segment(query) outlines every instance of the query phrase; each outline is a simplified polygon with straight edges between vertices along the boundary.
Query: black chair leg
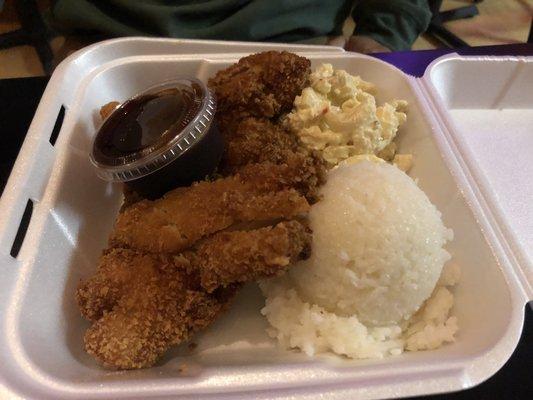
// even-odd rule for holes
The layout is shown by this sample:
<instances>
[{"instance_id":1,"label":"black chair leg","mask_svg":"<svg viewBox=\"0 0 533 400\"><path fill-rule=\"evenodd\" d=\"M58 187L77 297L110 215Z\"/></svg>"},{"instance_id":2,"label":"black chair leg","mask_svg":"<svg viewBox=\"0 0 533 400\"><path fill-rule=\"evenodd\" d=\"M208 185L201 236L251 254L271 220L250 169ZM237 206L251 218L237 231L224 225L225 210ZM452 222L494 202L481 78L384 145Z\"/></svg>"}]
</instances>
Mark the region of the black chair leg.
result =
<instances>
[{"instance_id":1,"label":"black chair leg","mask_svg":"<svg viewBox=\"0 0 533 400\"><path fill-rule=\"evenodd\" d=\"M456 20L470 18L475 16L479 14L477 7L478 6L473 5L467 6L447 11L440 12L437 17L441 23Z\"/></svg>"},{"instance_id":2,"label":"black chair leg","mask_svg":"<svg viewBox=\"0 0 533 400\"><path fill-rule=\"evenodd\" d=\"M469 47L468 43L464 41L443 26L444 22L474 17L480 13L475 5L466 6L447 11L440 12L442 0L428 0L433 17L426 32L445 46L450 48L465 47ZM478 3L483 0L474 0L473 3Z\"/></svg>"},{"instance_id":3,"label":"black chair leg","mask_svg":"<svg viewBox=\"0 0 533 400\"><path fill-rule=\"evenodd\" d=\"M22 28L27 34L30 43L35 49L41 61L44 70L47 75L51 74L53 59L53 52L48 41L51 36L50 32L44 23L35 0L19 0L14 3Z\"/></svg>"},{"instance_id":4,"label":"black chair leg","mask_svg":"<svg viewBox=\"0 0 533 400\"><path fill-rule=\"evenodd\" d=\"M5 33L0 35L0 49L4 49L12 47L24 45L28 43L28 37L26 33L21 29L17 29L17 30Z\"/></svg>"}]
</instances>

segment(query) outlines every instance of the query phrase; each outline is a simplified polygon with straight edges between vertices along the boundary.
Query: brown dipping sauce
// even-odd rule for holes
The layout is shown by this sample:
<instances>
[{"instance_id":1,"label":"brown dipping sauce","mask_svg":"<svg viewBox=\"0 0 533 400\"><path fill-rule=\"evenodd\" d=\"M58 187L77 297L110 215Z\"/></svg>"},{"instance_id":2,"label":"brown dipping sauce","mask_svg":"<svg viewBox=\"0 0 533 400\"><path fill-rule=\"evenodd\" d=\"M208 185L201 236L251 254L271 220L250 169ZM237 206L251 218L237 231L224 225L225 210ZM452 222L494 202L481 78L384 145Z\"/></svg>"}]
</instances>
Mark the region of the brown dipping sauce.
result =
<instances>
[{"instance_id":1,"label":"brown dipping sauce","mask_svg":"<svg viewBox=\"0 0 533 400\"><path fill-rule=\"evenodd\" d=\"M223 147L222 139L214 121L198 120L201 125L189 126L202 110L205 105L206 87L202 88L199 82L191 81L190 85L166 88L142 94L127 101L108 117L100 129L94 141L92 157L94 163L101 169L118 168L124 171L124 177L116 180L126 181L132 189L149 198L157 198L175 187L189 185L213 172L220 160ZM153 167L153 160L163 153L157 162L167 164L162 167ZM134 179L128 180L128 164L132 165L131 174ZM172 162L167 161L178 153ZM182 144L173 149L181 139ZM151 167L155 170L143 173ZM209 112L208 119L215 113ZM135 174L142 175L136 179ZM145 159L147 165L142 165Z\"/></svg>"},{"instance_id":2,"label":"brown dipping sauce","mask_svg":"<svg viewBox=\"0 0 533 400\"><path fill-rule=\"evenodd\" d=\"M122 164L120 158L126 158L130 157L137 158L141 157L143 152L147 153L176 136L197 114L200 104L200 100L195 100L194 95L190 90L181 90L173 88L151 94L139 96L128 101L121 107L111 114L101 128L95 142L94 157L96 161L111 164L117 163Z\"/></svg>"}]
</instances>

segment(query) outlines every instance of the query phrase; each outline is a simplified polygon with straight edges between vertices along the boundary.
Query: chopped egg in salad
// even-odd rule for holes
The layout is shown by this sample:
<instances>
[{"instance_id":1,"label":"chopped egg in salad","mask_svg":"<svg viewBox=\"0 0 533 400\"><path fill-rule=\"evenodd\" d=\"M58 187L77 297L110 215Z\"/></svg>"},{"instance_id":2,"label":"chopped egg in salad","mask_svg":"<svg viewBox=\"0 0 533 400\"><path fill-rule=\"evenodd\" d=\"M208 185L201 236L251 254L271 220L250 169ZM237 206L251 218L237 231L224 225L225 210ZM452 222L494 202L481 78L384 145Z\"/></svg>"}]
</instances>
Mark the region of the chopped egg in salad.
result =
<instances>
[{"instance_id":1,"label":"chopped egg in salad","mask_svg":"<svg viewBox=\"0 0 533 400\"><path fill-rule=\"evenodd\" d=\"M295 98L293 111L288 116L286 121L291 131L295 133L307 148L320 151L327 162L333 165L354 156L371 154L392 161L395 151L394 139L400 126L406 121L407 102L403 100L394 100L378 106L374 97L376 89L373 84L365 81L358 76L351 75L343 70L334 70L332 64L322 64L310 76L310 86L304 89L301 95ZM406 168L405 158L402 167Z\"/></svg>"}]
</instances>

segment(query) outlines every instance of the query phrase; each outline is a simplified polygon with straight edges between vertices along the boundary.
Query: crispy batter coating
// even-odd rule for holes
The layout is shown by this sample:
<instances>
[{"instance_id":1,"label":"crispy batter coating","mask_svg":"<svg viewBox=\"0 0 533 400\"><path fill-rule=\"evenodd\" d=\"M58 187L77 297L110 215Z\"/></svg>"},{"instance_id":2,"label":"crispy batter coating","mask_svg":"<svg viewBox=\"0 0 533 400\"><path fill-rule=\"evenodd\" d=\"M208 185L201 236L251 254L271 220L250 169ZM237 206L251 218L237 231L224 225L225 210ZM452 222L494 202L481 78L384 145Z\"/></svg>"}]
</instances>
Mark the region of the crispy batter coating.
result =
<instances>
[{"instance_id":1,"label":"crispy batter coating","mask_svg":"<svg viewBox=\"0 0 533 400\"><path fill-rule=\"evenodd\" d=\"M123 185L123 192L124 198L123 203L121 207L120 212L124 211L125 209L134 204L145 199L145 198L133 189L126 183L124 184Z\"/></svg>"},{"instance_id":2,"label":"crispy batter coating","mask_svg":"<svg viewBox=\"0 0 533 400\"><path fill-rule=\"evenodd\" d=\"M307 258L310 252L311 234L309 229L297 221L289 221L275 226L262 228L250 231L220 232L198 246L190 265L200 270L201 286L210 292L221 286L225 287L234 283L252 281L262 277L272 277L283 273L290 264L302 258Z\"/></svg>"},{"instance_id":3,"label":"crispy batter coating","mask_svg":"<svg viewBox=\"0 0 533 400\"><path fill-rule=\"evenodd\" d=\"M217 73L213 78L209 79L208 85L214 90L218 100L218 111L220 127L224 130L231 126L232 122L250 116L272 118L278 116L282 113L290 111L295 97L300 94L306 84L310 71L310 60L288 52L269 51L251 55L243 58L237 63Z\"/></svg>"},{"instance_id":4,"label":"crispy batter coating","mask_svg":"<svg viewBox=\"0 0 533 400\"><path fill-rule=\"evenodd\" d=\"M220 232L206 239L195 248L178 255L145 253L129 249L112 249L102 256L97 274L81 284L77 292L77 299L83 314L89 319L95 322L85 335L86 350L106 367L124 369L143 368L153 365L168 348L189 339L191 334L209 324L224 310L242 282L279 274L287 268L289 262L307 255L311 238L307 227L296 221L280 222L276 227L267 227L249 231Z\"/></svg>"},{"instance_id":5,"label":"crispy batter coating","mask_svg":"<svg viewBox=\"0 0 533 400\"><path fill-rule=\"evenodd\" d=\"M102 120L103 121L104 120L114 112L120 105L120 103L116 101L112 101L108 103L107 103L103 106L100 109L99 113Z\"/></svg>"},{"instance_id":6,"label":"crispy batter coating","mask_svg":"<svg viewBox=\"0 0 533 400\"><path fill-rule=\"evenodd\" d=\"M236 191L222 191L218 197L215 193L209 193L205 196L187 196L172 198L166 198L153 202L145 200L127 209L118 218L115 231L109 241L114 246L133 248L146 251L178 252L187 248L203 237L226 228L237 222L261 220L267 221L282 218L291 218L305 214L308 210L309 206L306 200L294 190L290 189L270 194L252 196Z\"/></svg>"},{"instance_id":7,"label":"crispy batter coating","mask_svg":"<svg viewBox=\"0 0 533 400\"><path fill-rule=\"evenodd\" d=\"M321 157L306 151L300 146L297 137L286 130L278 120L280 115L291 110L295 97L300 94L307 82L310 71L310 60L287 52L268 51L242 58L238 63L218 72L209 82L209 86L215 91L218 100L217 119L226 141L226 148L219 169L223 175L238 173L244 166L253 163L293 164L304 159L307 166L300 180L300 191L312 202L317 200L316 188L324 182L326 166ZM307 187L302 192L301 187Z\"/></svg>"},{"instance_id":8,"label":"crispy batter coating","mask_svg":"<svg viewBox=\"0 0 533 400\"><path fill-rule=\"evenodd\" d=\"M113 281L113 269L105 269L105 263L111 261L115 266L120 264L122 269L131 269L130 280L115 293L123 292L111 308L102 312L101 316L88 330L85 335L85 349L107 368L129 369L149 367L171 346L187 340L191 334L209 324L226 308L236 291L236 286L225 288L210 294L198 288L190 287L187 275L173 264L172 258L140 253L130 250L116 249L104 256L101 262L103 268L96 274ZM94 280L87 284L92 287L87 293L97 294L113 288L109 286L99 286ZM98 300L88 299L87 303L97 304ZM78 299L82 296L80 287ZM112 276L105 276L106 272Z\"/></svg>"},{"instance_id":9,"label":"crispy batter coating","mask_svg":"<svg viewBox=\"0 0 533 400\"><path fill-rule=\"evenodd\" d=\"M275 164L268 162L247 165L239 170L237 174L244 180L251 183L258 188L268 191L273 190L279 190L283 188L290 187L295 189L301 194L310 199L315 198L317 189L325 180L325 171L323 162L316 155L303 153L292 153L288 153L283 163Z\"/></svg>"},{"instance_id":10,"label":"crispy batter coating","mask_svg":"<svg viewBox=\"0 0 533 400\"><path fill-rule=\"evenodd\" d=\"M287 151L282 153L283 161L278 162L274 167L272 162L263 162L256 164L249 164L244 167L237 169L236 173L240 175L245 179L252 179L254 175L258 178L264 174L268 176L268 171L275 172L275 170L285 171L284 174L275 174L275 179L282 184L287 185L295 189L301 194L305 196L309 203L312 204L319 200L318 189L326 180L326 165L321 155L314 152Z\"/></svg>"},{"instance_id":11,"label":"crispy batter coating","mask_svg":"<svg viewBox=\"0 0 533 400\"><path fill-rule=\"evenodd\" d=\"M134 291L130 292L120 300L112 311L107 313L87 330L84 338L86 351L108 368L113 369L134 369L150 367L172 346L187 340L195 332L209 325L220 313L226 309L237 288L223 289L220 296L210 295L205 292L187 290L180 284L179 279L151 278L151 280Z\"/></svg>"},{"instance_id":12,"label":"crispy batter coating","mask_svg":"<svg viewBox=\"0 0 533 400\"><path fill-rule=\"evenodd\" d=\"M129 207L120 214L110 241L112 247L125 247L154 252L180 252L201 238L240 222L253 221L267 221L281 218L290 219L307 213L309 205L306 199L300 194L310 191L310 186L316 187L318 180L314 165L307 156L295 157L286 164L276 165L268 163L249 165L242 169L238 174L211 182L202 181L186 189L179 189L169 192L162 198L154 201L144 200Z\"/></svg>"},{"instance_id":13,"label":"crispy batter coating","mask_svg":"<svg viewBox=\"0 0 533 400\"><path fill-rule=\"evenodd\" d=\"M296 136L282 128L279 124L275 124L268 119L249 117L237 123L234 129L225 132L227 145L221 163L220 169L223 174L229 174L234 173L239 169L248 164L252 163L271 162L275 164L280 164L285 162L288 154L299 150L298 140Z\"/></svg>"}]
</instances>

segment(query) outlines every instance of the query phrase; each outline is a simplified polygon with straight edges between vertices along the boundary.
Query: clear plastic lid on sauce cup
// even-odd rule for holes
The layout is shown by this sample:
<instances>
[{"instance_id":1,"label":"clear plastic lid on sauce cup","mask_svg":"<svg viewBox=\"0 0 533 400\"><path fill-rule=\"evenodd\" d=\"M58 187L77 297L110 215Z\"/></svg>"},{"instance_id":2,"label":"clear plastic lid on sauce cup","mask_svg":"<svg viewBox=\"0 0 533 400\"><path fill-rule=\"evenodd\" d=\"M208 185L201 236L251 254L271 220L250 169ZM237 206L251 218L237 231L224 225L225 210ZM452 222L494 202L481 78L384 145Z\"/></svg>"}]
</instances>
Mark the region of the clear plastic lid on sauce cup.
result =
<instances>
[{"instance_id":1,"label":"clear plastic lid on sauce cup","mask_svg":"<svg viewBox=\"0 0 533 400\"><path fill-rule=\"evenodd\" d=\"M126 182L131 188L147 198L156 198L176 187L189 185L195 181L203 179L214 171L220 160L223 149L223 140L214 120L216 109L216 99L204 83L195 78L180 78L153 86L123 103L104 121L94 140L90 157L99 177L107 181Z\"/></svg>"}]
</instances>

